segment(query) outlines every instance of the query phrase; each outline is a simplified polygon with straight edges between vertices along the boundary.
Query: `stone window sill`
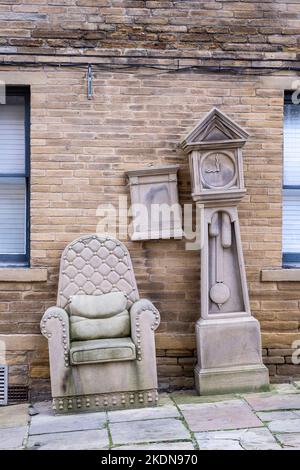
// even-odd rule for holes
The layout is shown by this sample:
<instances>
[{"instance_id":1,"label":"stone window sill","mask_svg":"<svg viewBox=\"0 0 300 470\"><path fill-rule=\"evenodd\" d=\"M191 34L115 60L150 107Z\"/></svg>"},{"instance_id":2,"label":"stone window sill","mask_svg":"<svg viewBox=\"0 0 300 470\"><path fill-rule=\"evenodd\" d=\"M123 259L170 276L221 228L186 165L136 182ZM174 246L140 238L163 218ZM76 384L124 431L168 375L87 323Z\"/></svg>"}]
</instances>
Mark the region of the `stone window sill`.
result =
<instances>
[{"instance_id":1,"label":"stone window sill","mask_svg":"<svg viewBox=\"0 0 300 470\"><path fill-rule=\"evenodd\" d=\"M286 282L300 282L300 268L298 269L283 268L280 268L276 269L262 269L261 272L261 281L266 282Z\"/></svg>"},{"instance_id":2,"label":"stone window sill","mask_svg":"<svg viewBox=\"0 0 300 470\"><path fill-rule=\"evenodd\" d=\"M20 283L25 282L47 282L47 269L45 268L0 268L0 282L16 282Z\"/></svg>"}]
</instances>

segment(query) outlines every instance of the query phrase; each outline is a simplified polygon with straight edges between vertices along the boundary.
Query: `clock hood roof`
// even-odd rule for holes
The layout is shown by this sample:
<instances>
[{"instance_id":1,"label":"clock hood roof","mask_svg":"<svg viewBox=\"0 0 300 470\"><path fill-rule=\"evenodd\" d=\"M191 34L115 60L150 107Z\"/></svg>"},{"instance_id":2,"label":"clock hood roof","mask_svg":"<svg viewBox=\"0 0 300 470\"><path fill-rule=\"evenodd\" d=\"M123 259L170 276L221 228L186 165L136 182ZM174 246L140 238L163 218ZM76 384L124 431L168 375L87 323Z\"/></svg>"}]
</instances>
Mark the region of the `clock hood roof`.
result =
<instances>
[{"instance_id":1,"label":"clock hood roof","mask_svg":"<svg viewBox=\"0 0 300 470\"><path fill-rule=\"evenodd\" d=\"M199 149L208 149L217 148L215 149L230 147L242 147L245 143L249 135L245 130L216 108L213 108L196 126L185 138L180 144L180 145L186 153Z\"/></svg>"}]
</instances>

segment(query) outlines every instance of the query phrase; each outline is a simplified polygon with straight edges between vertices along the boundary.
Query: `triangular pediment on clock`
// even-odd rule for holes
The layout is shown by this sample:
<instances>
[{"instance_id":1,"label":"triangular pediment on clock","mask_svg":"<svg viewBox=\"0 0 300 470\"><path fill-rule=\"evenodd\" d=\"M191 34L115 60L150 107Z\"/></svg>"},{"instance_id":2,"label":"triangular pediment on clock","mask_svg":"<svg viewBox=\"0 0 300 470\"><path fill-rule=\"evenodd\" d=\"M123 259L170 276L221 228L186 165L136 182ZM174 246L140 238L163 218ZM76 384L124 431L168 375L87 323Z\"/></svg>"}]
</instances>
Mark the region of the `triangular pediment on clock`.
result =
<instances>
[{"instance_id":1,"label":"triangular pediment on clock","mask_svg":"<svg viewBox=\"0 0 300 470\"><path fill-rule=\"evenodd\" d=\"M231 146L236 147L242 147L248 138L248 133L241 127L219 110L217 108L213 108L196 126L185 138L180 144L186 153L193 150L209 148L222 148Z\"/></svg>"}]
</instances>

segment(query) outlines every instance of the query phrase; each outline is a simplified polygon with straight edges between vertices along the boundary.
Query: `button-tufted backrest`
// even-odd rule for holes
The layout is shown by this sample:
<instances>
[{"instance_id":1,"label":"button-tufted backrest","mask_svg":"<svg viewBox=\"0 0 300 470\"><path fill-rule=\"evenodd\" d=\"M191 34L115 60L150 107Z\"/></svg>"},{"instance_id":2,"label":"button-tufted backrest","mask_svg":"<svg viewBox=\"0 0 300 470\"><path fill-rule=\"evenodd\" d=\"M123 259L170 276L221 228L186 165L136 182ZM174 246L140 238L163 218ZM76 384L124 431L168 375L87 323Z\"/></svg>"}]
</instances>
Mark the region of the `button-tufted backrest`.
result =
<instances>
[{"instance_id":1,"label":"button-tufted backrest","mask_svg":"<svg viewBox=\"0 0 300 470\"><path fill-rule=\"evenodd\" d=\"M63 251L61 261L59 279L57 305L64 308L69 300L70 296L77 294L83 294L98 295L114 291L122 291L128 295L128 309L139 297L138 291L129 252L123 243L111 237L100 237L96 235L85 235L71 242Z\"/></svg>"}]
</instances>

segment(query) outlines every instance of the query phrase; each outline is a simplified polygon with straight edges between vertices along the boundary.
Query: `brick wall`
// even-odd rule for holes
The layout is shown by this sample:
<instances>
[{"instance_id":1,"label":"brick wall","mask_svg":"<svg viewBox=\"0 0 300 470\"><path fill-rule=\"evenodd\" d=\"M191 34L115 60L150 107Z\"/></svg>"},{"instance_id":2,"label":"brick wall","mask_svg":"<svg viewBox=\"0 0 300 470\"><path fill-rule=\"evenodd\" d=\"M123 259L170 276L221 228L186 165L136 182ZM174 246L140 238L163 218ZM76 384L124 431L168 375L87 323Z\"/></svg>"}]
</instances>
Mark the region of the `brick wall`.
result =
<instances>
[{"instance_id":1,"label":"brick wall","mask_svg":"<svg viewBox=\"0 0 300 470\"><path fill-rule=\"evenodd\" d=\"M299 26L300 4L295 0L266 0L262 2L257 0L209 0L205 2L200 1L130 0L14 0L0 0L0 45L27 51L70 48L75 49L85 48L98 49L100 53L102 48L146 48L160 51L174 49L180 50L227 51L267 51L271 52L282 51L299 51L299 43L300 35Z\"/></svg>"},{"instance_id":2,"label":"brick wall","mask_svg":"<svg viewBox=\"0 0 300 470\"><path fill-rule=\"evenodd\" d=\"M273 68L297 65L300 5L293 2L217 1L203 2L60 0L17 1L0 0L0 58L11 64L0 66L0 78L11 84L31 84L31 266L48 268L48 282L0 282L0 339L6 336L11 384L29 384L34 397L46 396L50 387L46 341L40 335L39 322L44 310L55 303L60 255L66 244L81 234L95 231L99 220L96 214L99 205L109 202L117 204L119 195L128 194L124 176L125 170L153 163L178 163L180 203L190 202L190 180L186 157L178 150L178 143L212 106L217 106L248 131L251 136L243 150L246 187L248 191L239 208L242 236L252 311L262 325L263 353L273 381L287 381L300 376L299 366L291 364L291 342L299 337L300 305L299 282L261 282L261 268L281 266L281 212L283 92L297 76L290 72L252 72L256 66ZM166 241L128 242L141 296L149 297L160 309L162 320L157 336L158 369L161 389L193 387L194 339L194 324L199 314L199 252L185 251L184 241ZM144 63L145 48L151 50L151 64L157 66L195 65L198 69L169 73L143 66L135 69L107 70L108 65L117 64ZM81 60L101 63L102 69L94 69L93 100L86 100L86 66L54 67L54 63L74 61L75 49ZM206 65L243 67L244 72L238 76L231 72L208 71ZM46 63L32 68L32 60ZM11 65L22 61L21 67Z\"/></svg>"},{"instance_id":3,"label":"brick wall","mask_svg":"<svg viewBox=\"0 0 300 470\"><path fill-rule=\"evenodd\" d=\"M177 148L178 142L212 106L217 106L248 130L250 137L244 149L244 168L248 192L240 206L241 230L253 313L261 322L267 364L275 380L285 380L298 375L298 367L290 364L291 341L299 337L299 322L300 316L298 283L260 283L260 268L281 266L281 250L282 111L283 107L283 92L277 88L265 88L265 77L229 77L225 75L169 74L137 72L96 72L94 79L94 99L87 101L85 72L80 70L55 70L46 67L41 83L32 85L32 123L31 134L32 166L31 189L31 266L46 266L48 270L48 283L0 283L1 308L0 319L1 333L28 335L27 350L18 350L17 338L10 354L11 380L20 383L29 380L35 390L47 389L48 377L46 343L43 338L34 350L28 347L30 337L36 342L39 337L39 320L46 307L55 303L59 258L65 245L80 234L95 231L99 220L96 214L98 206L108 201L117 203L119 194L127 194L124 176L124 170L153 163L180 163L179 186L181 203L190 202L190 180L186 158ZM158 368L162 388L188 387L193 385L194 323L198 316L199 302L199 253L194 251L185 251L184 241L165 241L128 242L141 295L151 298L161 311L162 322L157 334Z\"/></svg>"}]
</instances>

